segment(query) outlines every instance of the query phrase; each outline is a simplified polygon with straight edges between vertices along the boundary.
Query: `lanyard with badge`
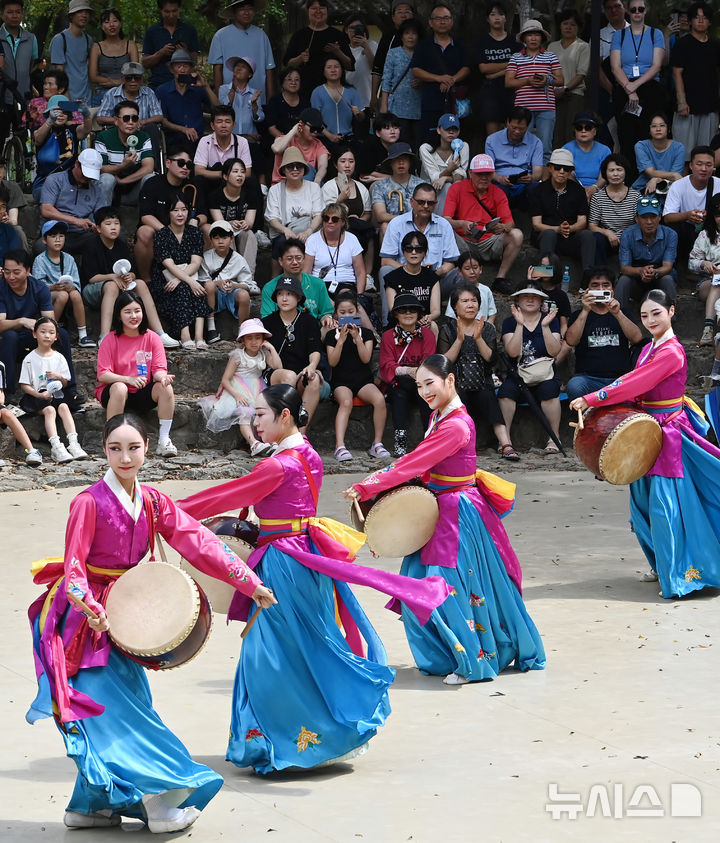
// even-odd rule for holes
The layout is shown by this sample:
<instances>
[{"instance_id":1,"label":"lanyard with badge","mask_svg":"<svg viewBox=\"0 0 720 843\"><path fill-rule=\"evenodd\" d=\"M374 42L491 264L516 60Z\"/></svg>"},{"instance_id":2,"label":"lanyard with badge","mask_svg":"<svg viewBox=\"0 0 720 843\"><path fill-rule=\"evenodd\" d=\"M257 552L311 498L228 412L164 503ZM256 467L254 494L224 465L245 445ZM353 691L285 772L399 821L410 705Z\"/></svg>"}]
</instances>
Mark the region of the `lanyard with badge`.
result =
<instances>
[{"instance_id":1,"label":"lanyard with badge","mask_svg":"<svg viewBox=\"0 0 720 843\"><path fill-rule=\"evenodd\" d=\"M639 54L642 44L645 32L647 27L643 26L643 30L641 36L639 44L635 41L634 34L631 27L630 33L635 51L635 63L632 67L633 78L638 78L640 75L639 58Z\"/></svg>"}]
</instances>

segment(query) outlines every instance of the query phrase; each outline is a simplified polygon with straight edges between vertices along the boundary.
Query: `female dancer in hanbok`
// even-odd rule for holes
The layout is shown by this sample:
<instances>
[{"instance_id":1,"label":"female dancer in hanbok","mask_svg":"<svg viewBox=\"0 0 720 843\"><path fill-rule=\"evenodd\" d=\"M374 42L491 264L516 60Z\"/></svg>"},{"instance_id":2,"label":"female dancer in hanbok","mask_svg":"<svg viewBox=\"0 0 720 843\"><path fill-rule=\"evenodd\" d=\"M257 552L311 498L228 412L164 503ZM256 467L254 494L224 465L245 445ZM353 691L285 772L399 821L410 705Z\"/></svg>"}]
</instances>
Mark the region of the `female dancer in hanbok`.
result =
<instances>
[{"instance_id":1,"label":"female dancer in hanbok","mask_svg":"<svg viewBox=\"0 0 720 843\"><path fill-rule=\"evenodd\" d=\"M521 670L545 668L545 654L540 635L521 600L521 568L498 515L511 509L514 486L482 471L476 474L475 425L457 395L450 361L438 353L425 359L416 374L419 393L433 411L426 437L412 452L345 491L346 497L364 500L419 476L423 483L437 495L440 516L432 539L419 551L404 558L400 572L421 580L430 575L441 575L453 589L451 597L433 613L429 622L422 628L403 605L402 616L408 641L419 669L426 673L445 676L444 683L453 685L492 678L512 663Z\"/></svg>"},{"instance_id":2,"label":"female dancer in hanbok","mask_svg":"<svg viewBox=\"0 0 720 843\"><path fill-rule=\"evenodd\" d=\"M29 723L53 715L65 741L66 751L78 767L77 782L63 821L71 828L119 826L122 816L145 819L151 832L161 833L180 830L191 825L223 784L222 776L205 766L194 762L181 742L164 724L154 709L144 669L112 647L107 635L109 627L103 604L113 581L142 560L156 532L203 571L230 584L264 608L276 602L270 590L217 537L177 507L169 497L150 487L140 486L136 479L148 449L148 435L140 420L121 413L105 423L103 444L110 468L102 479L75 497L70 506L64 561L49 559L33 565L36 582L48 585L48 590L29 609L39 690L27 716ZM76 609L73 598L80 599L97 618L88 617Z\"/></svg>"},{"instance_id":3,"label":"female dancer in hanbok","mask_svg":"<svg viewBox=\"0 0 720 843\"><path fill-rule=\"evenodd\" d=\"M686 353L671 328L674 306L664 290L649 290L641 306L641 320L653 338L641 353L635 369L599 391L577 398L569 405L573 410L606 406L635 400L641 408L653 415L662 427L662 450L652 469L644 477L630 484L630 507L632 528L651 566L645 580L660 580L662 597L682 596L706 587L720 587L720 451L703 437L707 429L696 406L684 393L687 375Z\"/></svg>"},{"instance_id":4,"label":"female dancer in hanbok","mask_svg":"<svg viewBox=\"0 0 720 843\"><path fill-rule=\"evenodd\" d=\"M451 591L437 576L422 585L405 577L350 563L365 537L335 521L315 518L323 461L297 429L307 422L299 393L290 386L278 385L265 389L257 399L255 424L262 441L279 445L274 455L263 460L246 476L189 497L178 504L197 519L252 504L260 520L260 539L247 564L258 569L277 597L278 605L260 613L242 646L235 680L228 759L240 767L251 766L260 774L288 768L308 768L360 754L390 713L387 690L396 673L388 666L384 647L347 583L365 584L408 602L422 624ZM247 618L248 603L236 595L228 617ZM363 638L368 647L364 658Z\"/></svg>"}]
</instances>

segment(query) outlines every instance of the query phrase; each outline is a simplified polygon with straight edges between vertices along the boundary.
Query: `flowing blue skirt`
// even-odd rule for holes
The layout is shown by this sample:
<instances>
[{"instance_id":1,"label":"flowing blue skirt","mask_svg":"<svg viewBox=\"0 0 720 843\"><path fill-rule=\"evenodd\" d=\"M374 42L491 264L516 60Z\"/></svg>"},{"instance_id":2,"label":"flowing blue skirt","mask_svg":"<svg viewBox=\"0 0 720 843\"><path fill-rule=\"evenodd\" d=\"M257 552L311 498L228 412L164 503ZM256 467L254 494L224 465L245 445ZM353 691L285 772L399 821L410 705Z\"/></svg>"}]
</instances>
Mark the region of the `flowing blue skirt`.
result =
<instances>
[{"instance_id":1,"label":"flowing blue skirt","mask_svg":"<svg viewBox=\"0 0 720 843\"><path fill-rule=\"evenodd\" d=\"M279 603L262 612L242 645L234 686L230 739L226 758L240 767L252 766L260 774L292 767L310 768L352 752L372 738L391 711L387 691L396 674L388 665L383 645L348 585L312 570L271 545L257 568L266 586L273 589ZM367 659L353 654L336 622L334 587L348 609L368 647Z\"/></svg>"},{"instance_id":2,"label":"flowing blue skirt","mask_svg":"<svg viewBox=\"0 0 720 843\"><path fill-rule=\"evenodd\" d=\"M112 649L107 666L83 669L70 679L70 684L105 706L104 714L67 723L63 732L67 754L78 766L77 781L67 810L88 813L109 809L114 813L145 819L140 800L144 795L173 790L173 798L167 800L168 807L180 807L194 806L202 810L221 788L224 779L210 768L193 761L184 745L164 724L153 707L150 690L144 668Z\"/></svg>"},{"instance_id":3,"label":"flowing blue skirt","mask_svg":"<svg viewBox=\"0 0 720 843\"><path fill-rule=\"evenodd\" d=\"M720 588L720 461L683 433L682 440L682 458L684 478L671 478L654 475L646 476L630 485L630 506L632 527L651 566L657 573L664 597L682 596L705 587Z\"/></svg>"},{"instance_id":4,"label":"flowing blue skirt","mask_svg":"<svg viewBox=\"0 0 720 843\"><path fill-rule=\"evenodd\" d=\"M408 642L419 670L429 674L440 675L456 673L473 681L492 679L512 663L521 671L545 668L545 653L540 636L527 611L521 596L508 574L499 552L477 510L465 496L461 494L458 507L459 547L457 567L428 566L421 563L419 551L404 558L400 573L419 579L432 575L442 576L455 590L441 606L434 610L427 624L421 627L414 615L403 607L402 617Z\"/></svg>"}]
</instances>

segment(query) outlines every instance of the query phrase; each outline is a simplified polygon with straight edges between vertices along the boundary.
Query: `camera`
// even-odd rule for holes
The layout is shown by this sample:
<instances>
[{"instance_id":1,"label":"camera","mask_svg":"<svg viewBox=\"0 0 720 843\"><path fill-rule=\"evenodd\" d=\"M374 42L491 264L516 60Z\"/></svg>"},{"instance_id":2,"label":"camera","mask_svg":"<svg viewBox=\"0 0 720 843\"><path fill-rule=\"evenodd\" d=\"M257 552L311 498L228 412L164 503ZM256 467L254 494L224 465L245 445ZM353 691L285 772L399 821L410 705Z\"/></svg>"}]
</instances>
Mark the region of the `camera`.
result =
<instances>
[{"instance_id":1,"label":"camera","mask_svg":"<svg viewBox=\"0 0 720 843\"><path fill-rule=\"evenodd\" d=\"M178 74L178 83L188 85L193 85L196 81L196 77L191 74Z\"/></svg>"},{"instance_id":2,"label":"camera","mask_svg":"<svg viewBox=\"0 0 720 843\"><path fill-rule=\"evenodd\" d=\"M588 290L588 293L593 296L597 304L598 303L609 302L612 298L612 290Z\"/></svg>"},{"instance_id":3,"label":"camera","mask_svg":"<svg viewBox=\"0 0 720 843\"><path fill-rule=\"evenodd\" d=\"M368 31L365 26L361 24L354 25L352 28L354 35L359 36L368 36Z\"/></svg>"}]
</instances>

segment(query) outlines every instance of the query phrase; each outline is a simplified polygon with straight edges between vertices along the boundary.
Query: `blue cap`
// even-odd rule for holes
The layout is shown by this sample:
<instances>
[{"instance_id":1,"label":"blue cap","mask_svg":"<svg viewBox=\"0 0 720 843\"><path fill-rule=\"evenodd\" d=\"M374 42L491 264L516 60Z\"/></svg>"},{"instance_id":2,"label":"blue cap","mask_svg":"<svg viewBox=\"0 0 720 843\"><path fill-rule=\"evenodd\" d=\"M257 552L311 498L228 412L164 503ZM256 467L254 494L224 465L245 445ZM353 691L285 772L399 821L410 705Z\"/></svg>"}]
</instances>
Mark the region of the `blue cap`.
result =
<instances>
[{"instance_id":1,"label":"blue cap","mask_svg":"<svg viewBox=\"0 0 720 843\"><path fill-rule=\"evenodd\" d=\"M648 214L661 215L662 212L660 203L656 197L651 195L652 196L645 196L638 200L636 210L636 214L639 216Z\"/></svg>"},{"instance_id":2,"label":"blue cap","mask_svg":"<svg viewBox=\"0 0 720 843\"><path fill-rule=\"evenodd\" d=\"M458 117L454 114L446 113L439 118L437 126L441 128L446 130L452 127L459 129L460 127L460 121Z\"/></svg>"},{"instance_id":3,"label":"blue cap","mask_svg":"<svg viewBox=\"0 0 720 843\"><path fill-rule=\"evenodd\" d=\"M41 229L41 234L43 237L56 230L57 230L64 234L69 230L68 224L63 221L51 220L44 223Z\"/></svg>"}]
</instances>

